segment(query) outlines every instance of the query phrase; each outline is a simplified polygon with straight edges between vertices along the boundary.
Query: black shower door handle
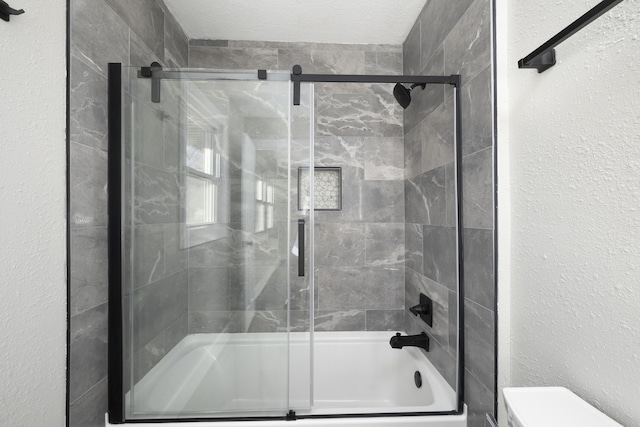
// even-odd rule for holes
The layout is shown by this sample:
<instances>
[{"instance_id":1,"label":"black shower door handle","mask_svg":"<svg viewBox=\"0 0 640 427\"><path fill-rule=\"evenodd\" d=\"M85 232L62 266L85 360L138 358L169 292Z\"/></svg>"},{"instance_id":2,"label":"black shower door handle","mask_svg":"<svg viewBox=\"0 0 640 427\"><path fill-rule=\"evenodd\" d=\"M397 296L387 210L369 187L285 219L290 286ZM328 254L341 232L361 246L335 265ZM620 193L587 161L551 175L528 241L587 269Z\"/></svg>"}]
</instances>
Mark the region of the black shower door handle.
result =
<instances>
[{"instance_id":1,"label":"black shower door handle","mask_svg":"<svg viewBox=\"0 0 640 427\"><path fill-rule=\"evenodd\" d=\"M305 219L299 219L298 222L298 276L301 277L305 276L305 265L304 267L305 259Z\"/></svg>"}]
</instances>

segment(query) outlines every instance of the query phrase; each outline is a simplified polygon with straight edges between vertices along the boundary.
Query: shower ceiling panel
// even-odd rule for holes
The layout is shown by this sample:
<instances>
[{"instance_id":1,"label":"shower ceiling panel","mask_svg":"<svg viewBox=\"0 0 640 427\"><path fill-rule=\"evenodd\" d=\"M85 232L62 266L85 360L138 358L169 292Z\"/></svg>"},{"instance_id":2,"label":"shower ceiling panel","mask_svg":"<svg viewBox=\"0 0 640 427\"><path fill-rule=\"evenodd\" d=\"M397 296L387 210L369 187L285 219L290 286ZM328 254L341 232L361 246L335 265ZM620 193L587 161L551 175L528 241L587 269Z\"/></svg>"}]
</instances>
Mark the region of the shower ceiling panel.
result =
<instances>
[{"instance_id":1,"label":"shower ceiling panel","mask_svg":"<svg viewBox=\"0 0 640 427\"><path fill-rule=\"evenodd\" d=\"M266 1L244 0L164 0L167 6L178 20L188 37L194 39L237 40L332 43L375 44L402 44L427 0L404 0L400 2L392 0L270 0Z\"/></svg>"}]
</instances>

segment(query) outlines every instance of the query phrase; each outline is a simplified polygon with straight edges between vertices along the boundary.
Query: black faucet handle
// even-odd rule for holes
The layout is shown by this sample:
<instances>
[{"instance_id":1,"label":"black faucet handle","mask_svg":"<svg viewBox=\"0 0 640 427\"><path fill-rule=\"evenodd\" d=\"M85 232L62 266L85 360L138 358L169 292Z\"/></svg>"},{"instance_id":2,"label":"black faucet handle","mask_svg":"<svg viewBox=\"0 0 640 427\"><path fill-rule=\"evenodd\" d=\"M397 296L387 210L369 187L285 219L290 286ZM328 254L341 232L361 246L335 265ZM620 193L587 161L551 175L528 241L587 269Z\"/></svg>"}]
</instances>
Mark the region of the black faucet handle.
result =
<instances>
[{"instance_id":1,"label":"black faucet handle","mask_svg":"<svg viewBox=\"0 0 640 427\"><path fill-rule=\"evenodd\" d=\"M426 323L431 327L433 322L433 301L427 296L423 293L420 293L420 303L408 309L414 315L418 316Z\"/></svg>"},{"instance_id":2,"label":"black faucet handle","mask_svg":"<svg viewBox=\"0 0 640 427\"><path fill-rule=\"evenodd\" d=\"M426 314L430 313L431 309L430 305L424 304L419 304L415 306L414 306L409 309L411 313L415 315Z\"/></svg>"}]
</instances>

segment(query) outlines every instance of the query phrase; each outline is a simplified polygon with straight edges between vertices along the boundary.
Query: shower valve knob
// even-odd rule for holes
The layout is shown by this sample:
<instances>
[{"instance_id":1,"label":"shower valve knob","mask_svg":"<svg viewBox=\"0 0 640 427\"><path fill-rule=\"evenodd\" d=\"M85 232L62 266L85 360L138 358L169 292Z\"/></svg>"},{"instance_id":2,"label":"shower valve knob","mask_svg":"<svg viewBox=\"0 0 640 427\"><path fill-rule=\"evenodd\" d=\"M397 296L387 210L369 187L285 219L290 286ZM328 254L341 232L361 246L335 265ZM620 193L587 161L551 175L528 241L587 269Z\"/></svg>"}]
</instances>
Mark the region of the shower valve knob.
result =
<instances>
[{"instance_id":1,"label":"shower valve knob","mask_svg":"<svg viewBox=\"0 0 640 427\"><path fill-rule=\"evenodd\" d=\"M413 314L417 315L422 314L426 314L430 312L430 310L429 306L421 304L420 304L410 308L410 310Z\"/></svg>"},{"instance_id":2,"label":"shower valve knob","mask_svg":"<svg viewBox=\"0 0 640 427\"><path fill-rule=\"evenodd\" d=\"M422 320L430 326L432 326L433 320L433 301L427 296L421 292L419 304L408 309L413 314L420 317Z\"/></svg>"}]
</instances>

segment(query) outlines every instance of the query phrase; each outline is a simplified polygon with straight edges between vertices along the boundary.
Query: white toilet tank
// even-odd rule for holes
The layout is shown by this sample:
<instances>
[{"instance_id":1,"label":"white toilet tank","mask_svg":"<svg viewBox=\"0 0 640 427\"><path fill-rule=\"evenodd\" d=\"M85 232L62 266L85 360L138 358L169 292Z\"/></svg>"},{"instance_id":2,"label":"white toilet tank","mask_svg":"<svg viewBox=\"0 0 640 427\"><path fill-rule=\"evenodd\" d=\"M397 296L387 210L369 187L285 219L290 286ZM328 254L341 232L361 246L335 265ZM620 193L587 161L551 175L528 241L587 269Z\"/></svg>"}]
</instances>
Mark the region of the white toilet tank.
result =
<instances>
[{"instance_id":1,"label":"white toilet tank","mask_svg":"<svg viewBox=\"0 0 640 427\"><path fill-rule=\"evenodd\" d=\"M509 427L623 427L613 420L564 387L518 387L503 389Z\"/></svg>"}]
</instances>

